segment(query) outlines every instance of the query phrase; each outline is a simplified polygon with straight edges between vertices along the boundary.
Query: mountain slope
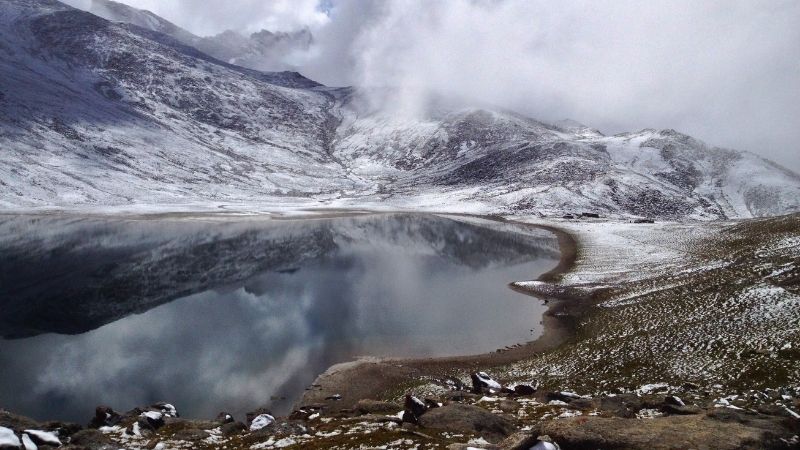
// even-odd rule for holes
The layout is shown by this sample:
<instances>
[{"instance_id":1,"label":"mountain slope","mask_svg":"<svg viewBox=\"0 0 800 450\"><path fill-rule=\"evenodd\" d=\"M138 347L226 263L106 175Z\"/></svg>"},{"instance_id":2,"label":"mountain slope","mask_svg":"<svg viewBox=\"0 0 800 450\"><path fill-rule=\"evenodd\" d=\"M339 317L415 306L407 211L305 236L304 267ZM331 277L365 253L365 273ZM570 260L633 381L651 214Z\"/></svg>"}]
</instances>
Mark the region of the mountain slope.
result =
<instances>
[{"instance_id":1,"label":"mountain slope","mask_svg":"<svg viewBox=\"0 0 800 450\"><path fill-rule=\"evenodd\" d=\"M292 84L285 74L271 74L251 71L217 61L164 35L108 21L53 1L12 0L3 4L0 26L0 70L2 74L2 161L3 203L13 205L107 203L139 201L169 202L191 196L190 192L199 188L216 198L228 198L286 194L295 189L312 189L316 195L325 190L314 181L324 177L329 187L344 188L351 186L329 155L329 96L284 86ZM298 77L299 85L315 85Z\"/></svg>"},{"instance_id":2,"label":"mountain slope","mask_svg":"<svg viewBox=\"0 0 800 450\"><path fill-rule=\"evenodd\" d=\"M572 121L552 126L508 111L437 106L421 117L400 116L363 108L365 92L347 88L326 88L295 73L263 73L224 63L158 30L178 33L148 14L151 27L111 22L52 0L9 0L0 5L0 183L0 209L41 207L74 208L135 205L146 208L189 209L225 206L236 209L270 208L278 204L399 207L554 215L587 211L613 215L705 219L770 215L800 210L800 176L749 153L715 148L672 130L651 130L607 136Z\"/></svg>"},{"instance_id":3,"label":"mountain slope","mask_svg":"<svg viewBox=\"0 0 800 450\"><path fill-rule=\"evenodd\" d=\"M121 3L109 0L92 0L89 12L114 22L123 22L168 35L187 45L194 47L207 54L224 61L252 69L271 71L292 69L284 61L288 55L300 51L308 51L314 39L309 30L305 29L292 32L273 32L265 30L246 35L230 30L212 36L200 37L146 10L137 9Z\"/></svg>"}]
</instances>

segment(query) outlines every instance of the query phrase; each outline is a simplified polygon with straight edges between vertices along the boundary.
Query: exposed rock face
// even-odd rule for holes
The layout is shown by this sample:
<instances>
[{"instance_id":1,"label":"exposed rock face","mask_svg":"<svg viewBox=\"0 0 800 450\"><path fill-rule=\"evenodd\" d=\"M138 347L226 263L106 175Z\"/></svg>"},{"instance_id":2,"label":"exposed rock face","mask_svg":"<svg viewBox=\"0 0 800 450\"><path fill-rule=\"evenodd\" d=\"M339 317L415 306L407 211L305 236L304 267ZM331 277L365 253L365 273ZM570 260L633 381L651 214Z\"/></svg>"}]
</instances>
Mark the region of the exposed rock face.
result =
<instances>
[{"instance_id":1,"label":"exposed rock face","mask_svg":"<svg viewBox=\"0 0 800 450\"><path fill-rule=\"evenodd\" d=\"M458 432L476 432L491 442L500 440L515 431L515 426L506 418L493 414L485 409L476 406L454 403L432 409L420 417L419 422L422 427L441 429Z\"/></svg>"}]
</instances>

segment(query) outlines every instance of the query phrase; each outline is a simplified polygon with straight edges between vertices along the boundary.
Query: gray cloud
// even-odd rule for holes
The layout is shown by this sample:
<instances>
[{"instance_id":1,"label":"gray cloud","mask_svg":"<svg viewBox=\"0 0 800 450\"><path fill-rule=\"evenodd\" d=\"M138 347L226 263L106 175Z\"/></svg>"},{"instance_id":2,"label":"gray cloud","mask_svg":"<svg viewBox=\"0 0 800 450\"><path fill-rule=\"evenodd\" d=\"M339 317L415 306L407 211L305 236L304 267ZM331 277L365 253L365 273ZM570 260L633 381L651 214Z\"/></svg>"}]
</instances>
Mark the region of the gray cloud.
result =
<instances>
[{"instance_id":1,"label":"gray cloud","mask_svg":"<svg viewBox=\"0 0 800 450\"><path fill-rule=\"evenodd\" d=\"M203 2L202 9L193 1L124 0L132 5L149 8L200 35L228 28L243 30L274 27L286 30L307 27L313 31L317 43L304 55L293 55L292 65L308 76L330 85L393 86L402 94L391 99L394 108L414 111L433 93L469 98L514 110L548 122L569 117L609 133L644 128L674 128L705 140L710 144L752 151L800 171L800 38L800 3L792 0L724 0L690 1L576 0L561 2L518 0L449 0L445 1L401 0L366 2L354 0L315 0L262 2L254 0Z\"/></svg>"}]
</instances>

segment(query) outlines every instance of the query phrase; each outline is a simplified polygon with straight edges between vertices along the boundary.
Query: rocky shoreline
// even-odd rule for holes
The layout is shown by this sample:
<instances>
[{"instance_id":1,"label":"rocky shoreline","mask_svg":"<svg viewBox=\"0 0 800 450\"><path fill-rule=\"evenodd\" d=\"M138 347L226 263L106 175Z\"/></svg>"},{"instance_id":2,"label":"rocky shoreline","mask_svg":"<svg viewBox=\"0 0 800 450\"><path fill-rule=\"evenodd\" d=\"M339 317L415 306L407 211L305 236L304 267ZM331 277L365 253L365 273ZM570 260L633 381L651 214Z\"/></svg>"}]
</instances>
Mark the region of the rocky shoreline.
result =
<instances>
[{"instance_id":1,"label":"rocky shoreline","mask_svg":"<svg viewBox=\"0 0 800 450\"><path fill-rule=\"evenodd\" d=\"M74 450L149 449L190 449L343 448L440 448L459 450L471 448L529 450L617 448L632 449L787 449L800 447L800 415L793 411L800 409L800 390L789 388L771 389L727 395L689 383L679 386L656 384L594 396L565 391L546 391L537 389L536 384L504 384L484 372L471 373L471 385L466 385L456 378L440 380L449 390L439 396L419 398L408 393L402 405L393 401L361 399L351 408L331 412L323 405L305 405L287 417L275 418L266 408L253 411L238 420L224 411L213 420L196 420L181 418L173 404L160 403L119 413L106 406L99 406L87 426L60 422L41 422L0 410L0 448L24 450L58 448Z\"/></svg>"}]
</instances>

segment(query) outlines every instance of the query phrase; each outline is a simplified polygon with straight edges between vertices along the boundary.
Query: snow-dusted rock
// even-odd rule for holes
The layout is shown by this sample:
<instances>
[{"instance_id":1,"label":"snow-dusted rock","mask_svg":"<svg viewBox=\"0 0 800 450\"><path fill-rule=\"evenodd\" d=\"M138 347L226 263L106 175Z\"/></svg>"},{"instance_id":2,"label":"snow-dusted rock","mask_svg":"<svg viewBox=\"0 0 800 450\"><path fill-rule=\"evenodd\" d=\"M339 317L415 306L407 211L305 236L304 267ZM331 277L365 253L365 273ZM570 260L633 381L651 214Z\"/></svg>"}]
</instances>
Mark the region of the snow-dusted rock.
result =
<instances>
[{"instance_id":1,"label":"snow-dusted rock","mask_svg":"<svg viewBox=\"0 0 800 450\"><path fill-rule=\"evenodd\" d=\"M27 450L38 450L38 446L32 440L29 435L24 433L22 436L22 444L24 449Z\"/></svg>"},{"instance_id":2,"label":"snow-dusted rock","mask_svg":"<svg viewBox=\"0 0 800 450\"><path fill-rule=\"evenodd\" d=\"M146 411L141 413L138 423L146 428L149 427L153 429L157 429L161 427L165 424L164 415L163 413L156 411Z\"/></svg>"},{"instance_id":3,"label":"snow-dusted rock","mask_svg":"<svg viewBox=\"0 0 800 450\"><path fill-rule=\"evenodd\" d=\"M56 433L47 431L30 429L27 429L23 432L30 436L30 438L35 444L40 445L61 446L62 444L57 434Z\"/></svg>"},{"instance_id":4,"label":"snow-dusted rock","mask_svg":"<svg viewBox=\"0 0 800 450\"><path fill-rule=\"evenodd\" d=\"M676 396L666 396L664 402L666 404L677 406L685 406L685 404L683 400Z\"/></svg>"},{"instance_id":5,"label":"snow-dusted rock","mask_svg":"<svg viewBox=\"0 0 800 450\"><path fill-rule=\"evenodd\" d=\"M161 402L152 405L151 407L157 409L166 417L179 417L177 410L173 404Z\"/></svg>"},{"instance_id":6,"label":"snow-dusted rock","mask_svg":"<svg viewBox=\"0 0 800 450\"><path fill-rule=\"evenodd\" d=\"M560 450L560 447L556 444L551 442L545 441L540 441L530 448L530 450Z\"/></svg>"},{"instance_id":7,"label":"snow-dusted rock","mask_svg":"<svg viewBox=\"0 0 800 450\"><path fill-rule=\"evenodd\" d=\"M13 430L5 427L0 426L0 449L6 448L10 449L14 449L19 448L22 444L20 440L16 435Z\"/></svg>"},{"instance_id":8,"label":"snow-dusted rock","mask_svg":"<svg viewBox=\"0 0 800 450\"><path fill-rule=\"evenodd\" d=\"M473 392L480 393L484 390L495 391L499 391L502 389L502 385L493 379L485 372L475 372L470 375L473 387Z\"/></svg>"},{"instance_id":9,"label":"snow-dusted rock","mask_svg":"<svg viewBox=\"0 0 800 450\"><path fill-rule=\"evenodd\" d=\"M250 431L254 431L259 430L268 426L273 423L274 423L275 419L272 415L268 414L260 414L254 418L251 423L249 429Z\"/></svg>"},{"instance_id":10,"label":"snow-dusted rock","mask_svg":"<svg viewBox=\"0 0 800 450\"><path fill-rule=\"evenodd\" d=\"M416 423L421 416L426 413L429 408L425 402L412 395L406 395L404 401L404 414L401 420Z\"/></svg>"}]
</instances>

